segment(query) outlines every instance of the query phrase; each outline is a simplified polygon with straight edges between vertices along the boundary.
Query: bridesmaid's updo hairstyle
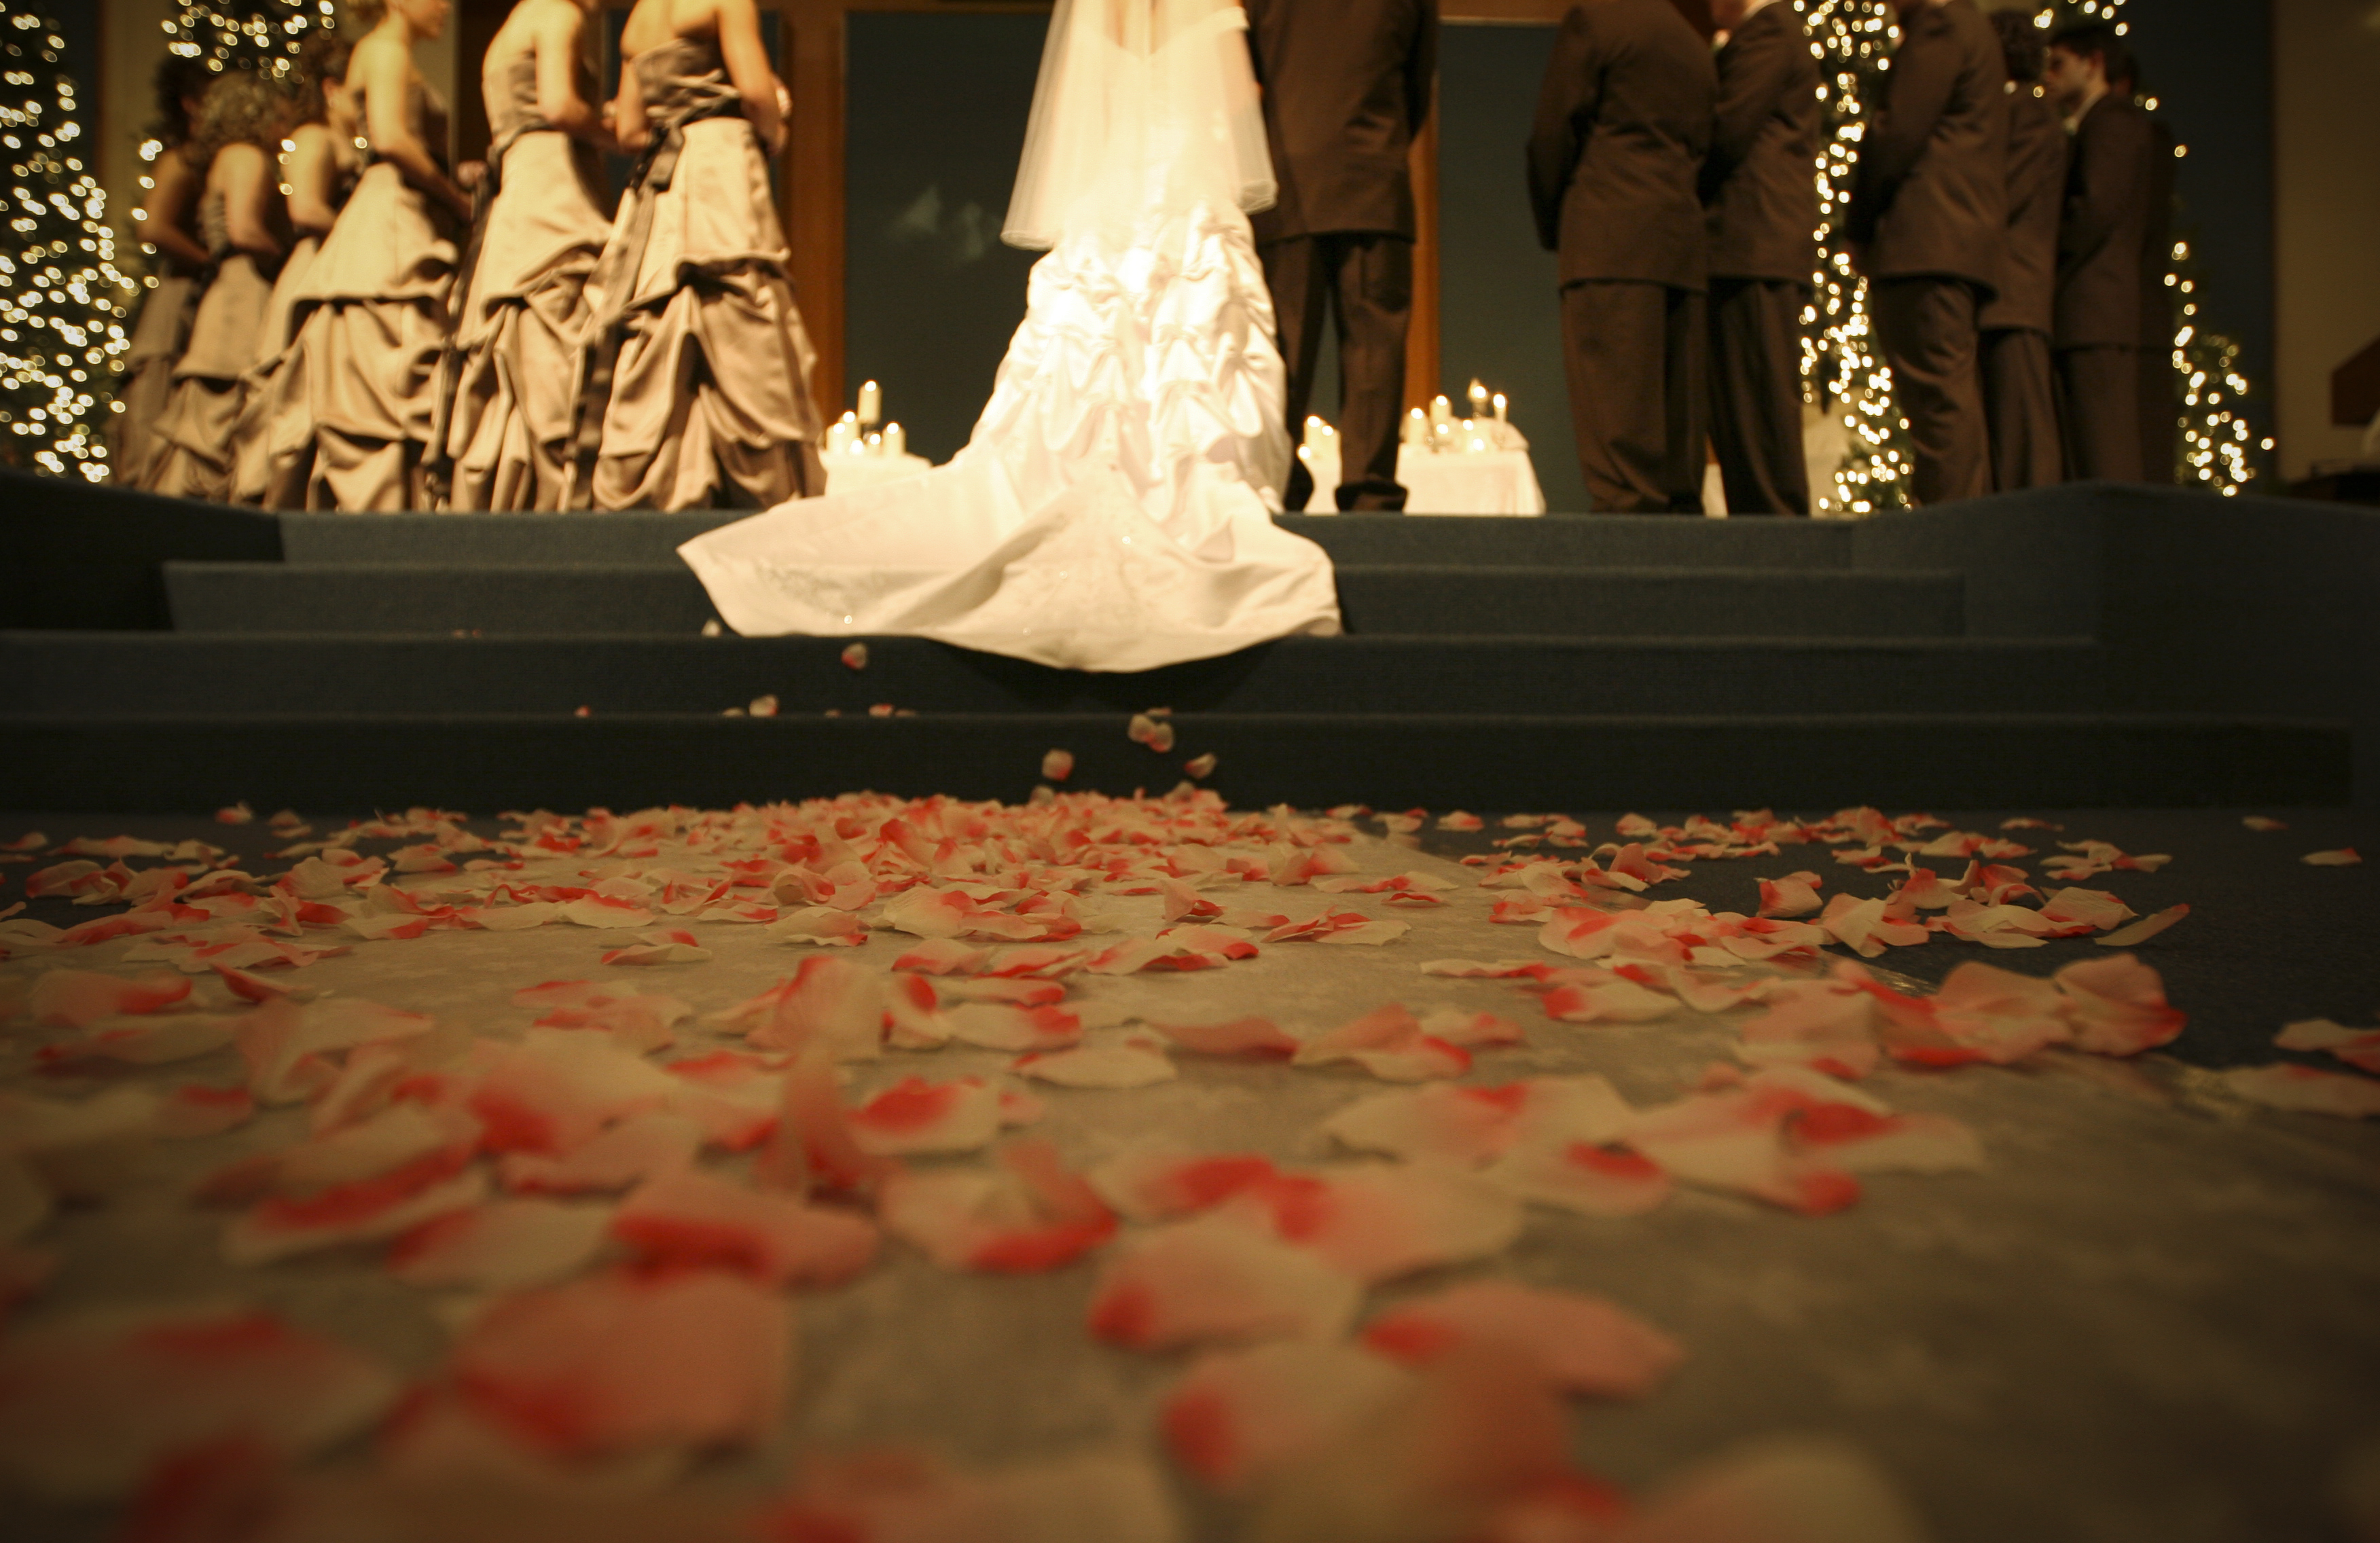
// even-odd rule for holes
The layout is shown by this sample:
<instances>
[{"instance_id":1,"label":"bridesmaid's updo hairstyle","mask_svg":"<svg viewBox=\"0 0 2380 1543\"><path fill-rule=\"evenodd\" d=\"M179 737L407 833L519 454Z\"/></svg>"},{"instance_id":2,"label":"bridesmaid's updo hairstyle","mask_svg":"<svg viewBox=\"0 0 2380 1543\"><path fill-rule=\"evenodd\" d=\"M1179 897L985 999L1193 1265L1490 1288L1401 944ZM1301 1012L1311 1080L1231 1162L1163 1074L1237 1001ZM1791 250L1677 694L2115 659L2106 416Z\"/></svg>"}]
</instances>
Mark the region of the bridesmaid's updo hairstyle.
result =
<instances>
[{"instance_id":1,"label":"bridesmaid's updo hairstyle","mask_svg":"<svg viewBox=\"0 0 2380 1543\"><path fill-rule=\"evenodd\" d=\"M193 167L202 171L211 165L216 153L230 143L249 142L270 152L277 147L288 99L274 82L253 70L233 69L221 74L208 90L192 132L188 155Z\"/></svg>"},{"instance_id":2,"label":"bridesmaid's updo hairstyle","mask_svg":"<svg viewBox=\"0 0 2380 1543\"><path fill-rule=\"evenodd\" d=\"M288 74L285 88L292 94L288 128L327 121L328 115L324 93L325 82L345 78L352 47L352 39L342 31L310 30L298 50L295 67Z\"/></svg>"},{"instance_id":3,"label":"bridesmaid's updo hairstyle","mask_svg":"<svg viewBox=\"0 0 2380 1543\"><path fill-rule=\"evenodd\" d=\"M157 116L148 129L149 135L168 148L185 145L191 138L194 126L186 103L191 98L204 96L215 78L205 60L169 52L161 58L152 80Z\"/></svg>"}]
</instances>

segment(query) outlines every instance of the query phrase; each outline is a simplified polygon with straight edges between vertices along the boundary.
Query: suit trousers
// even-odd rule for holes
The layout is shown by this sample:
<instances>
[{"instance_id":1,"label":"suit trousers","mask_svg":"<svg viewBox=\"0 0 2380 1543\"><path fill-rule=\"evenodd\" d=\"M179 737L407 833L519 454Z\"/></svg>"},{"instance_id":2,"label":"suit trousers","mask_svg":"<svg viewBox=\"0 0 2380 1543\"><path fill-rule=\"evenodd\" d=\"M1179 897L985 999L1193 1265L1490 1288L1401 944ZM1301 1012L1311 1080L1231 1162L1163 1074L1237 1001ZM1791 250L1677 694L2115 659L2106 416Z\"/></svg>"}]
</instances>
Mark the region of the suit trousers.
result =
<instances>
[{"instance_id":1,"label":"suit trousers","mask_svg":"<svg viewBox=\"0 0 2380 1543\"><path fill-rule=\"evenodd\" d=\"M2143 480L2143 443L2139 410L2141 371L2137 348L2119 345L2074 347L2058 350L2056 358L2069 477L2076 479L2138 482Z\"/></svg>"},{"instance_id":2,"label":"suit trousers","mask_svg":"<svg viewBox=\"0 0 2380 1543\"><path fill-rule=\"evenodd\" d=\"M2062 480L2064 461L2048 334L2033 328L1996 328L1981 334L1981 362L1984 395L1991 445L1993 489L2002 492L2052 485Z\"/></svg>"},{"instance_id":3,"label":"suit trousers","mask_svg":"<svg viewBox=\"0 0 2380 1543\"><path fill-rule=\"evenodd\" d=\"M1898 408L1909 426L1914 459L1911 493L1913 503L1928 504L1982 496L1991 490L1989 442L1977 356L1979 292L1969 281L1949 276L1925 275L1877 280L1871 292L1879 342L1892 374Z\"/></svg>"},{"instance_id":4,"label":"suit trousers","mask_svg":"<svg viewBox=\"0 0 2380 1543\"><path fill-rule=\"evenodd\" d=\"M1802 346L1800 318L1804 302L1801 285L1784 281L1713 278L1709 298L1710 363L1709 394L1711 441L1721 472L1730 514L1808 515L1808 477L1803 440Z\"/></svg>"},{"instance_id":5,"label":"suit trousers","mask_svg":"<svg viewBox=\"0 0 2380 1543\"><path fill-rule=\"evenodd\" d=\"M1704 293L1649 282L1590 280L1567 285L1560 292L1565 363L1577 448L1592 510L1611 513L1700 513L1706 438L1708 347Z\"/></svg>"},{"instance_id":6,"label":"suit trousers","mask_svg":"<svg viewBox=\"0 0 2380 1543\"><path fill-rule=\"evenodd\" d=\"M1395 480L1404 396L1406 350L1412 307L1414 241L1382 233L1330 233L1265 242L1259 252L1272 296L1287 378L1287 417L1292 446L1302 443L1327 310L1335 310L1340 346L1341 409L1337 425L1342 466L1337 502L1340 510L1402 511L1407 491ZM1293 458L1284 504L1292 511L1304 510L1314 492L1311 474L1302 459Z\"/></svg>"}]
</instances>

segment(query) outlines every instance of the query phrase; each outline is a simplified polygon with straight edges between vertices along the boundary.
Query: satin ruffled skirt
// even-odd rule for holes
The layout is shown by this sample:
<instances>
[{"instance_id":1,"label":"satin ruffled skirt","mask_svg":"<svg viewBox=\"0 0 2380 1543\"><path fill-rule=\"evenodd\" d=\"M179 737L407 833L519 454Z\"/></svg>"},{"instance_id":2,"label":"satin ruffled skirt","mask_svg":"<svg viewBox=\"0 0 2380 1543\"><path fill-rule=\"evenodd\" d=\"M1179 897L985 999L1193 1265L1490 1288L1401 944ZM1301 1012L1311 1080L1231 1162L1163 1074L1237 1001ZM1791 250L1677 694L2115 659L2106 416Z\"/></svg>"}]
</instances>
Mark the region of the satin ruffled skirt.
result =
<instances>
[{"instance_id":1,"label":"satin ruffled skirt","mask_svg":"<svg viewBox=\"0 0 2380 1543\"><path fill-rule=\"evenodd\" d=\"M557 510L563 506L575 412L574 377L589 319L588 289L611 226L598 206L584 157L565 134L540 130L518 137L505 152L502 188L490 207L456 344L461 354L448 444L455 465L450 502L456 510Z\"/></svg>"},{"instance_id":2,"label":"satin ruffled skirt","mask_svg":"<svg viewBox=\"0 0 2380 1543\"><path fill-rule=\"evenodd\" d=\"M115 395L118 410L112 415L108 434L112 481L126 487L146 486L159 447L156 432L173 394L175 369L189 339L200 294L197 279L169 275L159 277L143 302L127 355L125 380Z\"/></svg>"},{"instance_id":3,"label":"satin ruffled skirt","mask_svg":"<svg viewBox=\"0 0 2380 1543\"><path fill-rule=\"evenodd\" d=\"M969 444L949 466L907 482L789 504L698 539L680 549L728 623L743 634L917 635L1063 668L1131 672L1230 652L1280 636L1340 630L1332 567L1320 548L1273 525L1291 452L1281 417L1285 387L1269 299L1244 215L1203 207L1148 225L1134 238L1072 237L1035 266L1026 310Z\"/></svg>"},{"instance_id":4,"label":"satin ruffled skirt","mask_svg":"<svg viewBox=\"0 0 2380 1543\"><path fill-rule=\"evenodd\" d=\"M591 489L598 509L759 507L823 492L820 420L807 383L816 357L795 300L765 157L745 120L728 116L691 123L669 188L629 191L616 226L624 234L649 221L650 233L622 313L625 331L616 356Z\"/></svg>"},{"instance_id":5,"label":"satin ruffled skirt","mask_svg":"<svg viewBox=\"0 0 2380 1543\"><path fill-rule=\"evenodd\" d=\"M369 166L316 258L299 308L305 312L296 342L312 440L306 507L349 512L397 512L427 506L420 468L434 434L436 373L451 326L449 300L457 257L451 222L387 163Z\"/></svg>"},{"instance_id":6,"label":"satin ruffled skirt","mask_svg":"<svg viewBox=\"0 0 2380 1543\"><path fill-rule=\"evenodd\" d=\"M265 329L273 287L249 254L236 251L223 260L199 303L187 349L175 368L172 393L153 429L154 447L143 486L162 494L221 502L230 499L234 482L237 424L243 399L243 379L254 364Z\"/></svg>"},{"instance_id":7,"label":"satin ruffled skirt","mask_svg":"<svg viewBox=\"0 0 2380 1543\"><path fill-rule=\"evenodd\" d=\"M303 509L311 469L312 430L308 412L302 356L294 344L298 298L304 294L322 240L310 235L298 240L274 286L265 322L268 351L245 378L235 435L234 503L273 509Z\"/></svg>"}]
</instances>

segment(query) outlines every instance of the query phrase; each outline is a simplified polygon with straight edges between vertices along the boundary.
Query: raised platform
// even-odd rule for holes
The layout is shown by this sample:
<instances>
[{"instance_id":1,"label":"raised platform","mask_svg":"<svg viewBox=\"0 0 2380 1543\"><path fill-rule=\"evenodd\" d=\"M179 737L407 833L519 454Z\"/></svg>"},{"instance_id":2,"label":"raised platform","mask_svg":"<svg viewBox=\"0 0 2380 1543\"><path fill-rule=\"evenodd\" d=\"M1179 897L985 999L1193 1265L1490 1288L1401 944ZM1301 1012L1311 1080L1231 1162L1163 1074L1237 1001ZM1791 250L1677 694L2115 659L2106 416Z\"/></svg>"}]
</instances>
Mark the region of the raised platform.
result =
<instances>
[{"instance_id":1,"label":"raised platform","mask_svg":"<svg viewBox=\"0 0 2380 1543\"><path fill-rule=\"evenodd\" d=\"M2380 581L2380 512L2089 484L1854 523L1612 516L1502 519L1342 516L1283 520L1332 553L1350 636L1293 639L1137 676L1058 672L909 638L873 639L866 672L841 665L842 639L702 638L710 608L673 549L735 515L272 516L9 475L0 480L0 539L29 557L0 589L0 730L9 740L0 807L200 810L234 799L334 809L436 800L473 807L788 797L855 787L1018 797L1031 788L1043 749L1062 745L1079 757L1075 786L1170 786L1188 756L1217 752L1220 787L1238 802L1576 808L1635 804L2298 805L2380 801L2380 696L2372 597ZM1180 749L1161 758L1124 740L1123 714L1158 705L1176 709ZM764 693L780 699L775 720L722 717Z\"/></svg>"}]
</instances>

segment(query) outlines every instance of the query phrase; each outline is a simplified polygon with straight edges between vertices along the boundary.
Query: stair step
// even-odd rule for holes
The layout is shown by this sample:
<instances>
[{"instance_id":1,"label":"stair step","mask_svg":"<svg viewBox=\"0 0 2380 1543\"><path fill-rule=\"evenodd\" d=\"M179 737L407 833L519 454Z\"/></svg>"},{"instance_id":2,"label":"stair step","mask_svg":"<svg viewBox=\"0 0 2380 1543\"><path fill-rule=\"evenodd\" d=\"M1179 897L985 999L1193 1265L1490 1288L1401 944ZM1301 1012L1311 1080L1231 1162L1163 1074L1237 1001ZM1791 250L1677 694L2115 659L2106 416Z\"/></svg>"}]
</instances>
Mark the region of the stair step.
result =
<instances>
[{"instance_id":1,"label":"stair step","mask_svg":"<svg viewBox=\"0 0 2380 1543\"><path fill-rule=\"evenodd\" d=\"M1344 622L1351 633L1447 633L1620 638L1955 638L1964 628L1964 578L1954 570L1885 574L1840 571L1722 567L1551 568L1526 566L1342 566L1336 574Z\"/></svg>"},{"instance_id":2,"label":"stair step","mask_svg":"<svg viewBox=\"0 0 2380 1543\"><path fill-rule=\"evenodd\" d=\"M1350 632L1393 634L1605 637L1956 637L1963 627L1963 578L1955 571L1896 574L1704 567L1618 569L1349 565L1337 570L1340 597ZM423 564L170 563L164 572L176 628L184 632L451 633L664 635L697 633L714 613L698 581L682 565L468 566Z\"/></svg>"},{"instance_id":3,"label":"stair step","mask_svg":"<svg viewBox=\"0 0 2380 1543\"><path fill-rule=\"evenodd\" d=\"M1221 763L1210 784L1237 805L1368 803L1379 808L1581 809L1656 807L1832 808L1850 801L1913 808L2308 807L2349 800L2352 733L2346 723L2095 714L1892 714L1686 717L1409 714L1177 714L1177 749L1161 757L1126 740L1120 712L747 718L690 713L511 717L466 714L1 716L0 808L202 812L237 800L330 813L429 803L488 813L508 807L630 807L672 801L710 807L827 796L849 790L1016 800L1029 794L1046 749L1065 747L1079 758L1072 786L1117 791L1173 786L1188 757L1213 752Z\"/></svg>"},{"instance_id":4,"label":"stair step","mask_svg":"<svg viewBox=\"0 0 2380 1543\"><path fill-rule=\"evenodd\" d=\"M234 713L373 711L504 713L712 711L773 693L787 715L863 711L880 701L927 711L1129 711L1166 704L1186 712L1412 711L1533 712L1590 704L1605 714L1774 712L1800 707L1835 711L2089 711L2103 707L2101 650L2091 639L1584 639L1559 638L1361 636L1287 638L1223 657L1128 675L1062 671L913 638L868 638L869 666L856 673L840 662L844 638L452 637L198 633L0 634L0 676L10 680L13 711L145 713L207 709Z\"/></svg>"},{"instance_id":5,"label":"stair step","mask_svg":"<svg viewBox=\"0 0 2380 1543\"><path fill-rule=\"evenodd\" d=\"M1849 523L1785 519L1718 520L1653 516L1510 517L1347 515L1276 516L1280 526L1323 546L1336 563L1584 566L1597 567L1705 565L1779 568L1843 568L1852 565L1855 531ZM280 516L284 554L291 563L513 565L573 563L621 565L667 565L684 541L747 516L733 510L677 513L351 516L291 514Z\"/></svg>"}]
</instances>

